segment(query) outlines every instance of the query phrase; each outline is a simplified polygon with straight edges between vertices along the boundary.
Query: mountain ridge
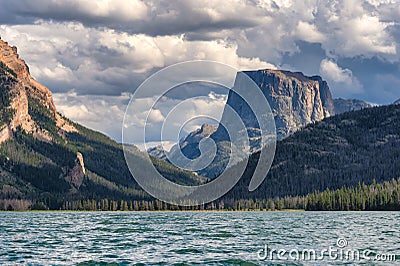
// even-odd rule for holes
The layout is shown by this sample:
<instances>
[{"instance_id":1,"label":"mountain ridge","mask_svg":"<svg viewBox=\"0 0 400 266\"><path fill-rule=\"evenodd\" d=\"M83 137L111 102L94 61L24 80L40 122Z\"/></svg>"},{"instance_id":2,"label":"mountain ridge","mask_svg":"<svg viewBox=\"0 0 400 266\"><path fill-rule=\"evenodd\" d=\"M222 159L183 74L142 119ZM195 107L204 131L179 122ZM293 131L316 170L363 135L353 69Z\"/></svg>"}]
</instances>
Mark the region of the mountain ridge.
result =
<instances>
[{"instance_id":1,"label":"mountain ridge","mask_svg":"<svg viewBox=\"0 0 400 266\"><path fill-rule=\"evenodd\" d=\"M372 107L372 105L364 101L356 99L351 99L335 98L337 99L333 99L333 102L336 115L337 114L345 113L346 112L359 110Z\"/></svg>"}]
</instances>

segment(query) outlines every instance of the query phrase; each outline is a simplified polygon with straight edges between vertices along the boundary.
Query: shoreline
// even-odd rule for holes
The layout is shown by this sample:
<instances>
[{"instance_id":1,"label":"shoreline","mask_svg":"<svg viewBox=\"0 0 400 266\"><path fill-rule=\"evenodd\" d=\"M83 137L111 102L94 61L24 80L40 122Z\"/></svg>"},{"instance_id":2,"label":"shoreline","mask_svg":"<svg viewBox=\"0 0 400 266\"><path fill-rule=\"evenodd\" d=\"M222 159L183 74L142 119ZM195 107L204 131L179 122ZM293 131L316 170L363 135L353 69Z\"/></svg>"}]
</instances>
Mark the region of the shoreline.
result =
<instances>
[{"instance_id":1,"label":"shoreline","mask_svg":"<svg viewBox=\"0 0 400 266\"><path fill-rule=\"evenodd\" d=\"M353 212L360 213L364 212L366 213L375 212L373 213L386 212L393 212L397 213L400 211L394 210L329 210L331 211L323 210L315 210L293 209L286 209L282 210L129 210L125 211L119 210L114 211L106 210L108 211L100 210L10 210L0 210L0 213L52 213L50 212L59 213L170 213L174 212L179 213L187 213L191 212L196 213L250 213L254 212L273 213L295 213L310 212L308 213L317 212L331 213L334 212L349 213Z\"/></svg>"},{"instance_id":2,"label":"shoreline","mask_svg":"<svg viewBox=\"0 0 400 266\"><path fill-rule=\"evenodd\" d=\"M134 212L141 213L150 212L148 213L167 212L206 212L204 213L213 212L221 212L219 213L228 212L247 212L245 213L254 212L271 212L269 213L278 212L282 212L286 213L291 212L308 212L308 211L301 209L286 209L282 210L130 210L124 211L118 210L114 211L92 210L10 210L1 210L0 213L17 213L40 212L44 212L42 213L51 212L75 212L79 213L86 212L109 213L130 213Z\"/></svg>"}]
</instances>

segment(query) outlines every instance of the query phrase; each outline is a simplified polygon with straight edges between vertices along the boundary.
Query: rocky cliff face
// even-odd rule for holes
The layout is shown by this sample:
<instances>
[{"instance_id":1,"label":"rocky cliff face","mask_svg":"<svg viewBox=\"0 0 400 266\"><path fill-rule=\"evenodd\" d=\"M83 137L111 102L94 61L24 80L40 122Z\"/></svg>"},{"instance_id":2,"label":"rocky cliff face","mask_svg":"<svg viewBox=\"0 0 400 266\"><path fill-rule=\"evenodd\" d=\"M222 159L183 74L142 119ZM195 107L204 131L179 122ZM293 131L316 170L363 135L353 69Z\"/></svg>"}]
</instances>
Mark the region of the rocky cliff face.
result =
<instances>
[{"instance_id":1,"label":"rocky cliff face","mask_svg":"<svg viewBox=\"0 0 400 266\"><path fill-rule=\"evenodd\" d=\"M255 71L248 71L244 72L259 86L269 103L275 119L278 139L282 139L290 135L306 125L310 123L318 121L335 114L332 97L327 83L318 76L308 77L299 72L294 72L278 70L259 70ZM246 126L252 128L257 128L257 121L247 105L239 96L231 92L226 103L236 110L242 118Z\"/></svg>"},{"instance_id":2,"label":"rocky cliff face","mask_svg":"<svg viewBox=\"0 0 400 266\"><path fill-rule=\"evenodd\" d=\"M12 47L0 39L0 92L1 96L0 121L0 143L13 139L16 132L24 132L38 140L47 143L59 142L61 138L65 140L65 134L69 132L78 132L75 127L58 113L54 104L50 90L35 80L30 74L29 69L24 60L20 59L16 47ZM63 171L65 176L65 180L78 189L82 182L85 175L85 171L82 154L78 152L74 168L64 167Z\"/></svg>"},{"instance_id":3,"label":"rocky cliff face","mask_svg":"<svg viewBox=\"0 0 400 266\"><path fill-rule=\"evenodd\" d=\"M365 102L365 101L354 99L345 99L339 98L333 100L334 104L335 112L337 114L345 113L345 112L361 110L361 109L368 108L372 107L372 105Z\"/></svg>"},{"instance_id":4,"label":"rocky cliff face","mask_svg":"<svg viewBox=\"0 0 400 266\"><path fill-rule=\"evenodd\" d=\"M8 109L8 113L2 113L2 124L0 132L0 143L12 137L13 132L20 128L26 132L41 140L50 141L55 138L54 133L61 136L66 132L72 132L77 130L72 125L57 113L50 90L35 80L30 74L29 69L24 60L20 59L16 47L12 47L6 42L0 39L0 83L2 98L2 109ZM43 115L54 122L54 128L51 129L46 126L46 121L42 121Z\"/></svg>"},{"instance_id":5,"label":"rocky cliff face","mask_svg":"<svg viewBox=\"0 0 400 266\"><path fill-rule=\"evenodd\" d=\"M217 129L218 125L203 124L200 128L192 132L180 142L181 149L185 149L189 145L197 143L198 144L203 138L207 138L211 136Z\"/></svg>"}]
</instances>

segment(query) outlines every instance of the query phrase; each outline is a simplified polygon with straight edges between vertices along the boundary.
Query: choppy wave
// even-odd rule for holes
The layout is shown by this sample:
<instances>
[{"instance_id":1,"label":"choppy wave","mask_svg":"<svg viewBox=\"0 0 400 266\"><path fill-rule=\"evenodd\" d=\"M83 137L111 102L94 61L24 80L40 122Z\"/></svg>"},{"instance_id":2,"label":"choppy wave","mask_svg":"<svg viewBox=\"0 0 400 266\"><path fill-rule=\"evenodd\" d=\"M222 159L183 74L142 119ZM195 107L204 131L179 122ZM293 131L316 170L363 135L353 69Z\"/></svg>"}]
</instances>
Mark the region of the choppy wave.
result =
<instances>
[{"instance_id":1,"label":"choppy wave","mask_svg":"<svg viewBox=\"0 0 400 266\"><path fill-rule=\"evenodd\" d=\"M335 244L338 237L345 237L351 247L361 250L368 248L377 252L400 253L400 214L393 212L324 212L166 212L1 212L0 217L0 264L68 265L72 264L87 265L169 265L173 264L180 265L206 264L211 265L267 265L309 264L305 262L284 262L258 261L257 251L267 245L274 248L309 248L322 249Z\"/></svg>"}]
</instances>

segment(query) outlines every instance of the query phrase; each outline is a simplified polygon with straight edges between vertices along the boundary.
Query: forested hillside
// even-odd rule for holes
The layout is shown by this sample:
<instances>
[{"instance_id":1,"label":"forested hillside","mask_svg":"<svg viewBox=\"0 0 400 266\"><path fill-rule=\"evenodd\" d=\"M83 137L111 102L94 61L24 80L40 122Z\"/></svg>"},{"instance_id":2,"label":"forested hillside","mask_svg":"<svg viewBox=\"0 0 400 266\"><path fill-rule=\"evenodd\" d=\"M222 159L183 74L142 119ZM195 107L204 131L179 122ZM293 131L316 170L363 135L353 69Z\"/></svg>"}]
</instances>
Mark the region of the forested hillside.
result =
<instances>
[{"instance_id":1,"label":"forested hillside","mask_svg":"<svg viewBox=\"0 0 400 266\"><path fill-rule=\"evenodd\" d=\"M22 131L16 132L14 139L6 141L0 145L0 161L1 165L0 180L0 199L24 199L31 203L43 202L49 209L59 209L66 201L81 200L99 200L103 199L120 201L121 200L147 200L152 199L136 183L131 175L125 162L122 146L102 134L74 124L78 128L79 132L68 133L65 140L55 143L49 143L38 140ZM154 159L155 166L164 175L172 181L183 184L199 184L205 180L186 171L182 171L163 161ZM71 174L76 162L76 156L77 152L81 153L84 161L85 173L80 180L68 180L67 176ZM133 146L131 150L139 156L144 156Z\"/></svg>"},{"instance_id":2,"label":"forested hillside","mask_svg":"<svg viewBox=\"0 0 400 266\"><path fill-rule=\"evenodd\" d=\"M250 159L247 170L237 186L225 196L225 199L256 198L261 199L279 197L304 195L317 191L323 191L327 189L336 189L345 186L352 187L357 186L360 181L370 185L375 179L378 183L400 177L400 105L390 105L388 106L376 107L350 112L324 119L324 120L307 126L293 135L277 143L277 147L273 165L264 182L256 191L248 193L248 185L251 174L254 169L259 154L254 154Z\"/></svg>"}]
</instances>

